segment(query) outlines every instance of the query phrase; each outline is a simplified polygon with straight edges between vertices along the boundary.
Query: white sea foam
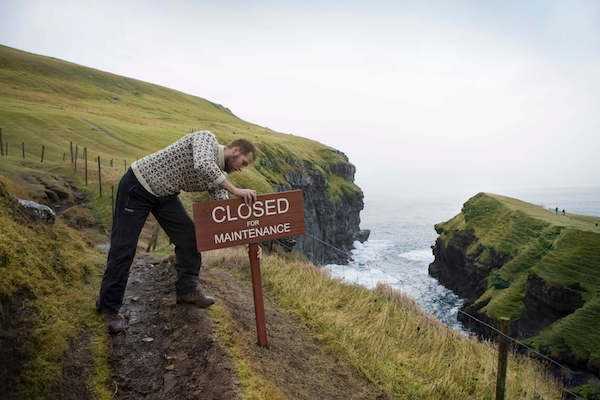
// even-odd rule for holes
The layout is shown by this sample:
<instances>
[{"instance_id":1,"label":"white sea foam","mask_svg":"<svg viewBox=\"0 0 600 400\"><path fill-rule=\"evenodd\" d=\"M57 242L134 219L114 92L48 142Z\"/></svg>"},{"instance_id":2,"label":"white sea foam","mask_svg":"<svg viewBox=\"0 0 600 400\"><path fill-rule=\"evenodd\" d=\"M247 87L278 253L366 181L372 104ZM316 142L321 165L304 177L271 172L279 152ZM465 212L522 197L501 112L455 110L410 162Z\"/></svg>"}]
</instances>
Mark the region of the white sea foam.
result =
<instances>
[{"instance_id":1,"label":"white sea foam","mask_svg":"<svg viewBox=\"0 0 600 400\"><path fill-rule=\"evenodd\" d=\"M426 262L431 263L434 259L431 248L427 248L425 249L419 249L406 252L399 254L399 257L405 258L410 260Z\"/></svg>"}]
</instances>

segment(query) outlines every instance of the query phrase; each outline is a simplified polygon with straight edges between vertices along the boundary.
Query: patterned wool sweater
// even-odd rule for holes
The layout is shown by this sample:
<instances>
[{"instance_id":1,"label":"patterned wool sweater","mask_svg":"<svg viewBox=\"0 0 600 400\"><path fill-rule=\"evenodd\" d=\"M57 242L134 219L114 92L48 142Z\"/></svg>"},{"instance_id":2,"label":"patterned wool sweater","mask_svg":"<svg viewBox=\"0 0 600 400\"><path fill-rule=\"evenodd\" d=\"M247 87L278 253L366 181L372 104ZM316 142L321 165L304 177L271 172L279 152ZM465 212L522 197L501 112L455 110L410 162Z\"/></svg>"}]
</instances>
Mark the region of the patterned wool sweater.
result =
<instances>
[{"instance_id":1,"label":"patterned wool sweater","mask_svg":"<svg viewBox=\"0 0 600 400\"><path fill-rule=\"evenodd\" d=\"M158 197L177 194L181 191L190 192L208 191L214 199L221 200L230 198L227 191L219 185L226 179L224 153L224 147L218 143L214 134L208 131L199 131L188 134L162 150L146 156L132 163L131 167L137 179L146 190Z\"/></svg>"}]
</instances>

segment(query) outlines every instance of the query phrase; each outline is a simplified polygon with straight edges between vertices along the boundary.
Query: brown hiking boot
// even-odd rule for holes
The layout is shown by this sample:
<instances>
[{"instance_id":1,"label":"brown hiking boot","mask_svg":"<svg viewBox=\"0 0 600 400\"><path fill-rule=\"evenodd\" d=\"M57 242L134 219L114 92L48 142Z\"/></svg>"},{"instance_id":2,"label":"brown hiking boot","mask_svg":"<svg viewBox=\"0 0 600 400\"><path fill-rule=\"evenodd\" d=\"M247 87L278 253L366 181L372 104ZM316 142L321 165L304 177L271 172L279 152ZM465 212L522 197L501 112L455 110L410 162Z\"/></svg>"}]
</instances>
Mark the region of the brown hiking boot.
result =
<instances>
[{"instance_id":1,"label":"brown hiking boot","mask_svg":"<svg viewBox=\"0 0 600 400\"><path fill-rule=\"evenodd\" d=\"M199 289L195 289L194 291L188 294L177 295L177 304L188 304L195 305L201 308L207 308L215 303L215 299L211 297L203 295Z\"/></svg>"},{"instance_id":2,"label":"brown hiking boot","mask_svg":"<svg viewBox=\"0 0 600 400\"><path fill-rule=\"evenodd\" d=\"M128 327L128 320L123 315L119 313L106 311L101 311L104 317L107 324L108 330L110 334L118 334L125 331Z\"/></svg>"}]
</instances>

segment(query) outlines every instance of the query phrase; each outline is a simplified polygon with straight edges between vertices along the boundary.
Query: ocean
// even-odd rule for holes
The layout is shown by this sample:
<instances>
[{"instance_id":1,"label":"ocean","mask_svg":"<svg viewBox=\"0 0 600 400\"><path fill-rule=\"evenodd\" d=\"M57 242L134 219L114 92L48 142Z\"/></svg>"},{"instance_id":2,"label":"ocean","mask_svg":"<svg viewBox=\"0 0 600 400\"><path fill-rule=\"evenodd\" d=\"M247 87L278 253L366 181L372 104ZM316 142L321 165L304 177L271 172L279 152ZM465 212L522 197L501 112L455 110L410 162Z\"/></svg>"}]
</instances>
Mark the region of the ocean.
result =
<instances>
[{"instance_id":1,"label":"ocean","mask_svg":"<svg viewBox=\"0 0 600 400\"><path fill-rule=\"evenodd\" d=\"M464 300L441 285L433 278L428 275L428 266L433 261L432 246L438 236L434 229L434 224L448 220L461 211L463 203L475 193L435 198L371 198L367 192L365 198L365 207L361 214L361 229L371 229L370 239L364 243L355 242L355 248L352 252L353 260L347 265L338 265L332 264L325 266L333 276L371 288L375 287L379 282L386 283L413 298L425 311L452 328L464 332L461 324L457 319L458 311ZM600 187L589 187L585 188L550 188L495 190L496 193L516 198L552 209L558 207L572 213L600 216Z\"/></svg>"}]
</instances>

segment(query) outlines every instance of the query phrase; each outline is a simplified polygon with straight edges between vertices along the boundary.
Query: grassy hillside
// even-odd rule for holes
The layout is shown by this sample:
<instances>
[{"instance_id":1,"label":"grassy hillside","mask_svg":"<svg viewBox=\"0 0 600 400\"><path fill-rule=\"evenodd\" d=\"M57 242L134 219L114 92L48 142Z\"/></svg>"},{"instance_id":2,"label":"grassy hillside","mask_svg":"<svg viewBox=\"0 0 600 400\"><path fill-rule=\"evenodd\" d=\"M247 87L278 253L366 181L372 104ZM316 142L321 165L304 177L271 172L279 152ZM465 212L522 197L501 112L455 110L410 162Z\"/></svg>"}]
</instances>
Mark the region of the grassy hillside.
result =
<instances>
[{"instance_id":1,"label":"grassy hillside","mask_svg":"<svg viewBox=\"0 0 600 400\"><path fill-rule=\"evenodd\" d=\"M549 292L553 290L582 297L584 305L567 316L552 323L530 340L531 344L553 356L596 369L600 364L600 218L570 214L564 215L515 199L497 195L480 193L465 203L461 213L447 222L436 226L442 242L448 244L457 232L472 231L476 238L466 250L467 256L472 258L474 265L490 265L492 259L505 259L503 265L489 274L485 292L477 299L475 304L486 304L479 310L491 318L506 317L516 320L524 317L528 280L534 277L541 278Z\"/></svg>"},{"instance_id":2,"label":"grassy hillside","mask_svg":"<svg viewBox=\"0 0 600 400\"><path fill-rule=\"evenodd\" d=\"M90 160L100 154L102 160L115 159L115 175L122 170L123 160L131 161L168 145L193 128L207 129L215 133L222 144L241 137L254 141L266 157L260 157L256 165L243 173L231 178L237 182L251 185L260 192L270 192L272 184L283 183L283 174L291 169L295 163L309 162L329 179L329 191L332 197L341 191L358 191L357 186L343 179L337 179L330 173L329 165L346 161L338 152L317 142L297 136L275 132L267 128L241 120L224 107L204 99L159 86L81 66L49 57L35 55L0 45L0 127L9 146L9 155L17 160L21 153L20 144L25 141L27 156L33 160L40 160L42 144L46 146L46 159L61 163L64 151L69 158L69 142L77 143L80 148L88 147Z\"/></svg>"},{"instance_id":3,"label":"grassy hillside","mask_svg":"<svg viewBox=\"0 0 600 400\"><path fill-rule=\"evenodd\" d=\"M334 353L346 360L393 399L494 399L497 353L494 345L461 335L421 311L414 301L387 286L380 286L375 290L344 283L306 262L276 255L264 257L261 267L266 294L282 308L295 315L308 326L317 340ZM508 377L507 399L560 399L560 387L550 379L535 361L511 354ZM215 251L208 260L209 264L234 270L239 280L250 281L247 255L236 250L220 253ZM245 370L243 362L237 362L242 378ZM241 357L235 346L235 357ZM257 395L260 399L269 397Z\"/></svg>"}]
</instances>

